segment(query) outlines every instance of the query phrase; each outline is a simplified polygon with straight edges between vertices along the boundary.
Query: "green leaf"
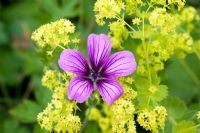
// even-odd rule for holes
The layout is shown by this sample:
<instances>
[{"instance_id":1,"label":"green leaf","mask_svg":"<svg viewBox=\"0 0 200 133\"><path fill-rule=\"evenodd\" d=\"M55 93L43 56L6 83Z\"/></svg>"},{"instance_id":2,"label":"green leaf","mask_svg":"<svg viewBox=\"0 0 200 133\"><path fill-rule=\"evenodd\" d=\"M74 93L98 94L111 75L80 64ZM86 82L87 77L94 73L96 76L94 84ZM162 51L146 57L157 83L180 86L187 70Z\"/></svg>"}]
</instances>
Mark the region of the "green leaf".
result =
<instances>
[{"instance_id":1,"label":"green leaf","mask_svg":"<svg viewBox=\"0 0 200 133\"><path fill-rule=\"evenodd\" d=\"M135 84L138 91L142 92L146 92L148 89L150 85L149 81L147 79L139 77L136 77L135 80Z\"/></svg>"},{"instance_id":2,"label":"green leaf","mask_svg":"<svg viewBox=\"0 0 200 133\"><path fill-rule=\"evenodd\" d=\"M195 127L194 126L195 124L191 121L182 121L180 122L173 127L173 133L196 133Z\"/></svg>"},{"instance_id":3,"label":"green leaf","mask_svg":"<svg viewBox=\"0 0 200 133\"><path fill-rule=\"evenodd\" d=\"M199 94L200 89L199 86L197 86L190 76L186 71L179 61L176 59L171 59L171 60L167 62L165 66L166 66L164 71L162 73L162 78L163 84L166 84L170 90L169 91L169 95L172 96L176 96L180 98L186 102L188 105L193 100L199 101L200 97L200 92ZM190 68L193 72L199 79L200 75L200 63L196 56L194 55L189 55L188 57L187 55L186 61Z\"/></svg>"},{"instance_id":4,"label":"green leaf","mask_svg":"<svg viewBox=\"0 0 200 133\"><path fill-rule=\"evenodd\" d=\"M42 71L42 68L43 66L37 55L35 51L31 50L26 50L28 51L17 51L16 54L23 62L23 68L24 72L26 75L30 75L38 73Z\"/></svg>"},{"instance_id":5,"label":"green leaf","mask_svg":"<svg viewBox=\"0 0 200 133\"><path fill-rule=\"evenodd\" d=\"M7 34L5 30L4 31L4 27L3 23L0 22L0 45L8 43L9 39Z\"/></svg>"},{"instance_id":6,"label":"green leaf","mask_svg":"<svg viewBox=\"0 0 200 133\"><path fill-rule=\"evenodd\" d=\"M167 97L168 93L168 87L165 85L160 85L158 86L157 87L157 91L153 93L151 97L153 97L151 98L157 101L161 101L165 98Z\"/></svg>"},{"instance_id":7,"label":"green leaf","mask_svg":"<svg viewBox=\"0 0 200 133\"><path fill-rule=\"evenodd\" d=\"M34 125L34 129L33 133L50 133L50 132L46 130L41 128L40 125L36 124Z\"/></svg>"},{"instance_id":8,"label":"green leaf","mask_svg":"<svg viewBox=\"0 0 200 133\"><path fill-rule=\"evenodd\" d=\"M137 99L139 103L140 108L145 108L149 106L150 107L154 107L158 104L156 103L159 102L163 100L163 99L167 97L168 93L168 91L166 90L168 90L167 86L163 85L154 85L156 89L155 92L152 92L148 89L152 86L151 85L148 80L143 78L137 77L135 80L135 84L137 89L138 95Z\"/></svg>"},{"instance_id":9,"label":"green leaf","mask_svg":"<svg viewBox=\"0 0 200 133\"><path fill-rule=\"evenodd\" d=\"M20 126L19 122L16 120L12 119L8 119L4 121L2 126L2 130L1 128L0 131L2 133L30 133L30 132L27 128Z\"/></svg>"},{"instance_id":10,"label":"green leaf","mask_svg":"<svg viewBox=\"0 0 200 133\"><path fill-rule=\"evenodd\" d=\"M188 107L188 109L183 118L186 120L197 120L197 112L200 111L200 103L195 103L197 104L194 104Z\"/></svg>"},{"instance_id":11,"label":"green leaf","mask_svg":"<svg viewBox=\"0 0 200 133\"><path fill-rule=\"evenodd\" d=\"M187 108L184 102L179 99L175 97L168 97L168 98L162 101L162 105L164 105L166 107L168 114L169 119L172 120L177 119L181 119L181 118L184 114L185 113L186 113Z\"/></svg>"},{"instance_id":12,"label":"green leaf","mask_svg":"<svg viewBox=\"0 0 200 133\"><path fill-rule=\"evenodd\" d=\"M97 123L93 121L89 121L86 126L84 130L84 133L100 133L100 131Z\"/></svg>"},{"instance_id":13,"label":"green leaf","mask_svg":"<svg viewBox=\"0 0 200 133\"><path fill-rule=\"evenodd\" d=\"M50 14L53 19L54 20L66 17L67 18L69 18L74 17L78 15L79 11L78 8L79 10L78 5L77 7L79 1L77 0L66 0L54 1L44 0L39 2L40 6L40 8L41 8ZM52 10L49 10L50 9Z\"/></svg>"},{"instance_id":14,"label":"green leaf","mask_svg":"<svg viewBox=\"0 0 200 133\"><path fill-rule=\"evenodd\" d=\"M24 100L23 103L22 103L18 105L12 109L10 110L10 114L14 117L18 119L22 122L27 123L35 122L37 117L37 114L41 111L41 107L36 103L33 101L28 100Z\"/></svg>"},{"instance_id":15,"label":"green leaf","mask_svg":"<svg viewBox=\"0 0 200 133\"><path fill-rule=\"evenodd\" d=\"M22 66L21 67L22 62L16 55L12 50L5 48L0 48L0 58L1 56L0 62L1 66L0 64L0 79L2 79L2 81L9 85L17 85L15 84L19 83L23 76L23 73L19 71L21 70ZM13 89L12 87L11 89ZM14 61L16 62L13 62Z\"/></svg>"}]
</instances>

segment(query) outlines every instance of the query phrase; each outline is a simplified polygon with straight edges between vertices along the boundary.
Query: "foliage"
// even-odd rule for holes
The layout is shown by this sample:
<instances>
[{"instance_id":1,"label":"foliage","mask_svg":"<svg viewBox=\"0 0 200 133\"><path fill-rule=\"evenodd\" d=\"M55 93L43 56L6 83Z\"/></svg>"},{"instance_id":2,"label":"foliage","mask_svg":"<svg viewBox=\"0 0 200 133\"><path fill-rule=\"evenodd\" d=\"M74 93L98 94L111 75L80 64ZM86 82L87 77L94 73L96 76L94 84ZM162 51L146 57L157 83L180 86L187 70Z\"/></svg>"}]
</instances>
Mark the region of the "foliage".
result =
<instances>
[{"instance_id":1,"label":"foliage","mask_svg":"<svg viewBox=\"0 0 200 133\"><path fill-rule=\"evenodd\" d=\"M1 57L0 62L0 105L0 132L5 133L17 132L21 133L68 132L75 132L96 133L100 132L107 133L113 132L120 133L151 132L155 133L159 132L174 133L198 133L200 130L200 65L200 34L199 30L200 24L200 13L198 9L199 1L167 0L133 0L101 0L93 1L85 0L56 0L52 1L24 0L0 2L0 53ZM67 100L67 89L69 81L74 75L70 73L66 73L59 70L57 63L61 51L66 48L78 49L86 53L86 38L91 32L100 33L106 33L111 39L114 51L118 51L128 49L134 53L138 65L137 70L132 76L119 78L118 80L122 85L125 92L111 107L102 100L98 93L94 93L85 104L79 104L74 101ZM31 39L35 42L32 46Z\"/></svg>"}]
</instances>

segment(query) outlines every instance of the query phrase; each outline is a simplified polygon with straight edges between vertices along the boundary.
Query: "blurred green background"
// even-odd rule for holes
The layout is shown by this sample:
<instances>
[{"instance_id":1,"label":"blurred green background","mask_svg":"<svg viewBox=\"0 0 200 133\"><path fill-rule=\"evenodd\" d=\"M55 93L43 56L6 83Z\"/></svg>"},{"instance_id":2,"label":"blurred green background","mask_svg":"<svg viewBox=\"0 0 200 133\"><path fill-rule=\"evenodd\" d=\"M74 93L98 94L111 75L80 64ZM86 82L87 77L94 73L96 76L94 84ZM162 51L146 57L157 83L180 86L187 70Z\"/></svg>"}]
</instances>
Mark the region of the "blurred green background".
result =
<instances>
[{"instance_id":1,"label":"blurred green background","mask_svg":"<svg viewBox=\"0 0 200 133\"><path fill-rule=\"evenodd\" d=\"M42 87L40 82L43 71L43 66L38 56L30 38L32 31L41 25L62 18L69 18L76 26L77 33L81 38L81 44L85 47L87 37L91 32L100 33L106 33L107 29L96 25L94 16L93 7L95 0L0 0L0 133L45 133L36 122L36 115L44 109L51 98L51 93L49 90ZM185 69L181 63L174 59L171 60L166 63L167 69L159 74L163 77L163 83L168 85L170 95L179 97L189 105L198 101L200 101L200 86L192 78ZM186 60L198 81L200 81L200 62L194 54L187 56ZM198 9L200 6L200 0L188 0L186 5L191 5ZM91 133L98 132L98 126L93 124L88 127ZM196 28L200 30L200 26ZM199 35L194 36L200 36L200 32Z\"/></svg>"}]
</instances>

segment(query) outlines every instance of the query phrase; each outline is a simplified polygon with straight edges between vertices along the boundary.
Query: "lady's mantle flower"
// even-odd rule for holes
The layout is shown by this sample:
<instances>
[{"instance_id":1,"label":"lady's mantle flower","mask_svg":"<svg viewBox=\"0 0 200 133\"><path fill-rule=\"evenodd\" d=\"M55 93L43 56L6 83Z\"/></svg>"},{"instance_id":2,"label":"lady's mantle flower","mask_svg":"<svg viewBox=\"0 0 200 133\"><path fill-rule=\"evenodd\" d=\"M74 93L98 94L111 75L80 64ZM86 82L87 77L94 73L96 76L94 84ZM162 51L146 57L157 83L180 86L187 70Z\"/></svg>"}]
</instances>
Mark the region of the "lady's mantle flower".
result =
<instances>
[{"instance_id":1,"label":"lady's mantle flower","mask_svg":"<svg viewBox=\"0 0 200 133\"><path fill-rule=\"evenodd\" d=\"M87 61L81 52L74 50L70 49L66 49L61 53L60 58L58 62L60 68L67 72L71 72L78 75L70 81L68 89L68 98L71 100L75 100L80 103L84 102L94 90L94 85L96 84L98 90L103 99L111 105L111 104L124 93L123 89L119 82L114 79L122 76L126 76L131 74L135 71L136 67L136 63L134 57L132 53L128 51L124 51L118 52L114 54L109 57L109 54L111 50L111 41L106 35L102 34L98 35L94 34L90 34L88 38L88 53L90 64L87 63Z\"/></svg>"}]
</instances>

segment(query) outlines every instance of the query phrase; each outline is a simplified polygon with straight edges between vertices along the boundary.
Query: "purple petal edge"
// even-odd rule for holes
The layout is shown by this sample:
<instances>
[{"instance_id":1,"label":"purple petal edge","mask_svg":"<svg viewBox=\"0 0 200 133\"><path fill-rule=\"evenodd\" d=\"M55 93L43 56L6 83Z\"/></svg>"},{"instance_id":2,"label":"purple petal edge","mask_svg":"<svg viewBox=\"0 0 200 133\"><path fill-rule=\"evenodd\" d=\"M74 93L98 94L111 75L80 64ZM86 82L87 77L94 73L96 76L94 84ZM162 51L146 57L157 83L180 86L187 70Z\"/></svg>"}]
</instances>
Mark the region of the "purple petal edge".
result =
<instances>
[{"instance_id":1,"label":"purple petal edge","mask_svg":"<svg viewBox=\"0 0 200 133\"><path fill-rule=\"evenodd\" d=\"M100 68L108 58L109 56L109 54L111 50L111 43L110 39L106 36L108 35L102 34L99 35L95 34L90 34L88 37L88 55L90 63L92 68L96 70Z\"/></svg>"},{"instance_id":2,"label":"purple petal edge","mask_svg":"<svg viewBox=\"0 0 200 133\"><path fill-rule=\"evenodd\" d=\"M122 51L118 52L110 56L106 63L104 65L102 71L103 75L108 78L117 78L123 76L127 76L133 73L136 69L137 64L136 63L134 56L131 52L127 51Z\"/></svg>"},{"instance_id":3,"label":"purple petal edge","mask_svg":"<svg viewBox=\"0 0 200 133\"><path fill-rule=\"evenodd\" d=\"M88 72L89 68L87 61L83 55L82 54L82 53L76 50L68 49L64 49L66 50L63 50L58 61L58 64L61 69L67 72L71 72L75 74L83 75Z\"/></svg>"},{"instance_id":4,"label":"purple petal edge","mask_svg":"<svg viewBox=\"0 0 200 133\"><path fill-rule=\"evenodd\" d=\"M68 99L72 100L76 100L78 103L82 103L87 100L89 96L90 96L94 89L93 84L88 80L78 76L79 77L75 77L70 81L68 89Z\"/></svg>"},{"instance_id":5,"label":"purple petal edge","mask_svg":"<svg viewBox=\"0 0 200 133\"><path fill-rule=\"evenodd\" d=\"M121 85L118 81L111 79L107 79L105 80L101 80L97 82L97 89L104 100L110 105L112 105L114 101L116 101L124 92L124 91Z\"/></svg>"}]
</instances>

